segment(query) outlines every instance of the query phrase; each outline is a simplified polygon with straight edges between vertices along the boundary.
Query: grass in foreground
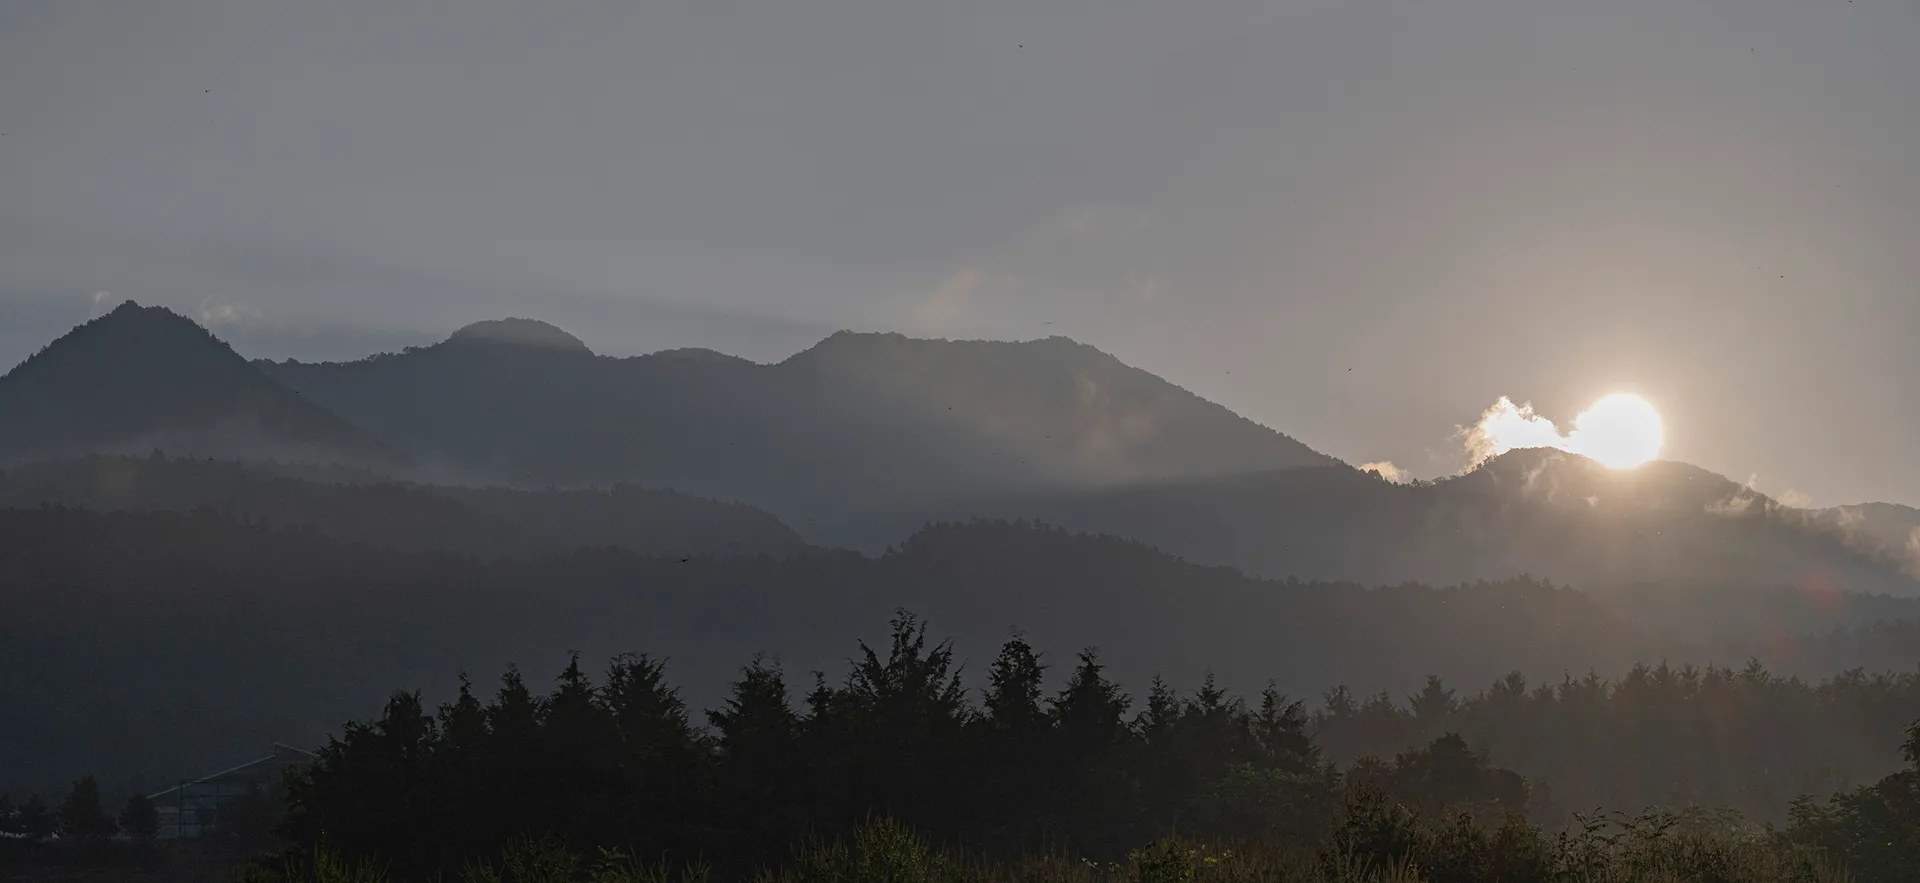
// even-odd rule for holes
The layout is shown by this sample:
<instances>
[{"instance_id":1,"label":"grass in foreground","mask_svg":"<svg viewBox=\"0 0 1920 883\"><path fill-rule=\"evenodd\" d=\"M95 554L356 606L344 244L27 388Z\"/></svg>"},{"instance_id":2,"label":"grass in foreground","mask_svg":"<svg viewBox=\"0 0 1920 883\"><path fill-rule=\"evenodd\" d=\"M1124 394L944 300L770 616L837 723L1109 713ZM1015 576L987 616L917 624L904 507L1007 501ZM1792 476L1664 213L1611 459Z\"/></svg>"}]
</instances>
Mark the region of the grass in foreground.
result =
<instances>
[{"instance_id":1,"label":"grass in foreground","mask_svg":"<svg viewBox=\"0 0 1920 883\"><path fill-rule=\"evenodd\" d=\"M1497 826L1477 826L1464 817L1432 825L1378 817L1350 817L1317 849L1253 843L1230 847L1168 838L1111 863L1046 854L1011 863L986 862L945 851L899 824L884 819L856 830L850 837L805 848L784 868L760 872L751 883L1882 883L1854 878L1816 853L1778 841L1770 835L1698 830L1671 816L1590 824L1579 832L1550 838L1517 821ZM471 863L451 878L435 877L430 883L710 883L705 865L675 868L643 862L614 850L586 856L552 839L519 838L494 861ZM377 862L350 860L323 850L274 872L252 871L244 883L412 883L391 878Z\"/></svg>"}]
</instances>

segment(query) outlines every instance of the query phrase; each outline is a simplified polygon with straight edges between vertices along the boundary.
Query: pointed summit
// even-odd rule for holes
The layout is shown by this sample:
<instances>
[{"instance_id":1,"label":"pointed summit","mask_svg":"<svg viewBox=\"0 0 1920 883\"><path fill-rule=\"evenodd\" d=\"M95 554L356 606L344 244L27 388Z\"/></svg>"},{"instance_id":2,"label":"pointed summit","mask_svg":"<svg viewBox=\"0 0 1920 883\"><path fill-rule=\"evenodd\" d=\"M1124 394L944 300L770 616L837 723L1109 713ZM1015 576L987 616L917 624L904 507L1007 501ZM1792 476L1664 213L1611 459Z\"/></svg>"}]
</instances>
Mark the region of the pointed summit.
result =
<instances>
[{"instance_id":1,"label":"pointed summit","mask_svg":"<svg viewBox=\"0 0 1920 883\"><path fill-rule=\"evenodd\" d=\"M116 315L138 315L145 312L154 311L161 313L169 312L162 308L149 308L143 307L134 300L127 299L99 318L104 318Z\"/></svg>"},{"instance_id":2,"label":"pointed summit","mask_svg":"<svg viewBox=\"0 0 1920 883\"><path fill-rule=\"evenodd\" d=\"M191 320L169 310L127 301L108 313L79 326L0 378L0 460L26 460L94 452L139 451L158 447L177 453L380 462L390 457L385 448L336 417L265 376L222 341Z\"/></svg>"},{"instance_id":3,"label":"pointed summit","mask_svg":"<svg viewBox=\"0 0 1920 883\"><path fill-rule=\"evenodd\" d=\"M449 337L447 344L480 344L501 345L574 352L591 355L592 351L583 341L552 324L532 319L512 317L503 319L479 321L460 328Z\"/></svg>"}]
</instances>

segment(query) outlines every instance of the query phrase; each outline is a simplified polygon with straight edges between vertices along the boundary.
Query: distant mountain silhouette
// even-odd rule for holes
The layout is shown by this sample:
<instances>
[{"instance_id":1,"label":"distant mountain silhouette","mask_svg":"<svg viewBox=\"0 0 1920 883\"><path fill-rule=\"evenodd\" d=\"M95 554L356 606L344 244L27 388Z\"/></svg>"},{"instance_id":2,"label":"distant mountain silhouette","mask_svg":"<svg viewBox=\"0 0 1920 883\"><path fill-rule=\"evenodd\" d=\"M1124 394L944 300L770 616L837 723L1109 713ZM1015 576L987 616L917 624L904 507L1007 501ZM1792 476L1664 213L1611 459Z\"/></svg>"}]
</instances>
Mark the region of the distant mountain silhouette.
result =
<instances>
[{"instance_id":1,"label":"distant mountain silhouette","mask_svg":"<svg viewBox=\"0 0 1920 883\"><path fill-rule=\"evenodd\" d=\"M1058 338L1018 343L910 339L896 334L839 333L780 363L766 365L695 349L621 359L595 356L582 345L473 346L474 339L557 340L565 333L537 323L473 325L440 344L348 363L257 362L264 372L427 461L461 474L533 484L598 485L627 481L760 504L797 523L908 501L935 501L963 492L1101 487L1139 481L1213 476L1338 462L1089 346Z\"/></svg>"},{"instance_id":2,"label":"distant mountain silhouette","mask_svg":"<svg viewBox=\"0 0 1920 883\"><path fill-rule=\"evenodd\" d=\"M805 548L800 536L771 515L744 505L716 502L678 492L618 486L610 490L531 491L404 484L375 480L313 481L276 474L277 464L244 465L234 461L101 456L31 464L0 472L0 508L28 508L49 504L103 511L193 511L207 507L230 517L290 526L310 526L329 536L384 548L520 558L553 554L591 546L608 546L662 555L789 554Z\"/></svg>"},{"instance_id":3,"label":"distant mountain silhouette","mask_svg":"<svg viewBox=\"0 0 1920 883\"><path fill-rule=\"evenodd\" d=\"M1265 576L1389 583L1411 580L1448 583L1526 574L1603 593L1653 583L1671 590L1734 587L1917 595L1920 585L1905 573L1901 561L1830 519L1787 507L1714 473L1681 463L1656 462L1631 470L1612 470L1577 455L1544 449L1511 451L1464 475L1431 483L1399 486L1343 465L1051 495L981 496L899 513L898 518L837 526L835 539L859 547L876 547L928 520L962 517L1038 517L1070 528L1135 538L1197 561L1232 565Z\"/></svg>"},{"instance_id":4,"label":"distant mountain silhouette","mask_svg":"<svg viewBox=\"0 0 1920 883\"><path fill-rule=\"evenodd\" d=\"M0 463L88 452L140 452L157 447L182 454L346 461L395 467L401 460L395 451L270 379L193 321L162 308L127 303L73 330L0 378Z\"/></svg>"},{"instance_id":5,"label":"distant mountain silhouette","mask_svg":"<svg viewBox=\"0 0 1920 883\"><path fill-rule=\"evenodd\" d=\"M1451 582L1525 574L1606 592L1648 583L1698 589L1734 586L1920 594L1900 533L1912 534L1911 510L1888 507L1819 512L1791 509L1706 470L1669 462L1616 472L1562 451L1517 450L1443 482L1397 485L1356 470L1093 348L1060 337L1019 343L911 339L897 334L838 333L778 364L759 364L706 350L676 350L633 358L602 358L563 330L525 318L476 323L435 345L348 363L246 362L184 317L129 305L68 335L0 381L0 448L17 458L147 446L283 459L325 459L283 453L379 452L363 428L412 458L406 476L441 484L584 488L629 484L749 503L772 512L812 542L880 550L933 519L1032 518L1143 541L1177 554L1273 577ZM435 492L466 505L465 517L510 514L530 536L617 544L641 531L672 535L672 522L632 492L516 497L507 492ZM771 528L747 546L780 542Z\"/></svg>"},{"instance_id":6,"label":"distant mountain silhouette","mask_svg":"<svg viewBox=\"0 0 1920 883\"><path fill-rule=\"evenodd\" d=\"M449 337L448 343L459 344L499 345L549 349L591 354L591 350L579 339L551 324L525 318L509 318L477 322L464 326Z\"/></svg>"}]
</instances>

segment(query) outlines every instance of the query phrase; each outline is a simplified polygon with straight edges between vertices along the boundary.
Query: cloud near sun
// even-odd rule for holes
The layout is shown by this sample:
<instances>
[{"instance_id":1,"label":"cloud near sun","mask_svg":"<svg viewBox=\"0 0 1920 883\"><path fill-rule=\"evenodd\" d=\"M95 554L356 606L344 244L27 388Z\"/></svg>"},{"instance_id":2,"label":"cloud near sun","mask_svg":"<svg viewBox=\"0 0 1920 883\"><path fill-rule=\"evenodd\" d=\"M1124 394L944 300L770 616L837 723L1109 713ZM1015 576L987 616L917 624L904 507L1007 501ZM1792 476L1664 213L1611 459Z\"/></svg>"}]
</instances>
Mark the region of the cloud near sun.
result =
<instances>
[{"instance_id":1,"label":"cloud near sun","mask_svg":"<svg viewBox=\"0 0 1920 883\"><path fill-rule=\"evenodd\" d=\"M1563 434L1552 421L1535 413L1530 404L1516 404L1502 395L1473 426L1463 429L1471 469L1490 458L1518 448L1553 448L1585 456L1611 468L1631 468L1658 457L1664 441L1664 424L1657 410L1644 399L1634 394L1618 393L1603 397L1574 418L1570 431Z\"/></svg>"}]
</instances>

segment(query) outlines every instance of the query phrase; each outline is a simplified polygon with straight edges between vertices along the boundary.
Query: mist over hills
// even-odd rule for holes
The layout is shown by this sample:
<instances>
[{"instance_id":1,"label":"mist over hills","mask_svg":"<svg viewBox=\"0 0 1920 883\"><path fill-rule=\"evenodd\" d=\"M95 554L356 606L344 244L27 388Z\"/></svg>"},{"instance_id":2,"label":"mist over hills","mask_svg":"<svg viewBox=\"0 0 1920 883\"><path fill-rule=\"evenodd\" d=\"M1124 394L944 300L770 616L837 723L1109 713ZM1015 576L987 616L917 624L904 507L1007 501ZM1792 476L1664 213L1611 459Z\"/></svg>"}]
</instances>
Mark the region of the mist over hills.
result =
<instances>
[{"instance_id":1,"label":"mist over hills","mask_svg":"<svg viewBox=\"0 0 1920 883\"><path fill-rule=\"evenodd\" d=\"M1833 507L1819 512L1823 519L1850 533L1873 537L1882 548L1898 553L1910 560L1920 557L1920 509L1892 503L1875 502L1855 505Z\"/></svg>"},{"instance_id":2,"label":"mist over hills","mask_svg":"<svg viewBox=\"0 0 1920 883\"><path fill-rule=\"evenodd\" d=\"M1078 530L1139 538L1193 560L1229 564L1258 575L1382 583L1417 581L1446 583L1527 574L1591 591L1619 591L1652 584L1675 590L1790 588L1810 592L1851 591L1909 596L1920 594L1906 558L1850 524L1812 512L1786 507L1733 481L1687 464L1656 462L1631 470L1611 470L1585 458L1545 448L1509 452L1466 474L1433 482L1395 484L1346 466L1273 471L1227 478L1153 483L1075 493L971 497L935 511L933 517L1035 517ZM844 526L844 536L853 546L871 546L920 522L924 512Z\"/></svg>"},{"instance_id":3,"label":"mist over hills","mask_svg":"<svg viewBox=\"0 0 1920 883\"><path fill-rule=\"evenodd\" d=\"M496 673L511 663L543 678L576 651L586 659L634 650L667 659L673 680L693 708L713 706L746 659L774 653L796 685L844 673L857 639L879 640L899 609L912 610L967 661L965 684L979 688L985 664L1012 628L1059 664L1094 645L1113 677L1136 697L1158 676L1190 689L1212 675L1221 687L1391 709L1398 697L1517 684L1590 694L1605 678L1646 681L1635 663L1671 662L1674 684L1701 677L1689 664L1765 664L1740 676L1822 678L1857 669L1910 672L1920 665L1920 591L1899 538L1912 535L1914 511L1882 505L1810 512L1785 506L1714 473L1676 462L1619 471L1558 451L1519 449L1441 481L1391 484L1104 354L1060 337L1014 344L839 333L778 364L761 364L698 348L630 358L600 357L566 331L526 318L477 323L429 346L348 363L246 362L192 321L130 304L75 331L0 380L0 790L51 789L88 771L121 789L144 787L223 766L271 741L315 744L398 688L426 688L430 702L460 672ZM1873 745L1879 725L1842 725L1838 746Z\"/></svg>"},{"instance_id":4,"label":"mist over hills","mask_svg":"<svg viewBox=\"0 0 1920 883\"><path fill-rule=\"evenodd\" d=\"M1724 477L1676 462L1615 471L1561 451L1516 450L1448 480L1398 485L1356 470L1091 347L1058 337L1019 343L932 340L843 332L774 365L688 348L629 358L600 357L566 331L528 318L473 323L438 344L346 363L245 362L192 322L164 310L127 305L72 332L0 380L0 439L14 461L100 451L369 464L374 474L442 489L384 492L446 515L443 540L405 548L517 550L628 542L637 531L664 528L602 529L635 494L524 497L451 487L657 488L760 507L813 543L879 552L930 521L1025 517L1139 540L1199 562L1234 565L1256 575L1375 583L1472 581L1526 574L1599 592L1647 585L1920 595L1910 548L1915 511L1885 505L1810 512L1783 506ZM259 486L231 513L322 522L312 488ZM735 539L675 540L675 548L765 550L789 543L781 528L745 518ZM45 489L13 500L100 505L87 488ZM522 516L539 508L543 525L499 525L500 505ZM497 541L500 530L547 539Z\"/></svg>"}]
</instances>

